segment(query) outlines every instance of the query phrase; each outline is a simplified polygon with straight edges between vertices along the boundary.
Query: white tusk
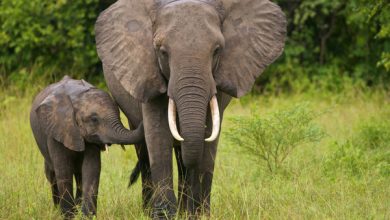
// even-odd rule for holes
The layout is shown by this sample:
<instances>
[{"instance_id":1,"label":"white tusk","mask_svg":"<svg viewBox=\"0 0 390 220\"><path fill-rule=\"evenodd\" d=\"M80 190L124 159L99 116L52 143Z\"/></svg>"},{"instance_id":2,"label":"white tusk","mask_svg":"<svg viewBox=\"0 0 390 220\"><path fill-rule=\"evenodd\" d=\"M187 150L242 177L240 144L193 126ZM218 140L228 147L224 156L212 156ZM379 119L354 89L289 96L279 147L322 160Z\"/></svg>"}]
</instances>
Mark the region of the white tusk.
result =
<instances>
[{"instance_id":1,"label":"white tusk","mask_svg":"<svg viewBox=\"0 0 390 220\"><path fill-rule=\"evenodd\" d=\"M107 143L106 145L105 143L105 149L107 153L109 152L108 147Z\"/></svg>"},{"instance_id":2,"label":"white tusk","mask_svg":"<svg viewBox=\"0 0 390 220\"><path fill-rule=\"evenodd\" d=\"M210 137L204 140L207 142L211 142L214 141L217 137L219 133L220 127L220 116L219 112L218 103L216 96L214 95L211 100L210 102L210 106L212 118L213 127L212 128L212 133Z\"/></svg>"},{"instance_id":3,"label":"white tusk","mask_svg":"<svg viewBox=\"0 0 390 220\"><path fill-rule=\"evenodd\" d=\"M176 109L174 101L170 98L169 97L168 110L168 117L169 127L172 134L175 139L179 141L184 141L184 140L180 135L178 132L177 128L176 119Z\"/></svg>"}]
</instances>

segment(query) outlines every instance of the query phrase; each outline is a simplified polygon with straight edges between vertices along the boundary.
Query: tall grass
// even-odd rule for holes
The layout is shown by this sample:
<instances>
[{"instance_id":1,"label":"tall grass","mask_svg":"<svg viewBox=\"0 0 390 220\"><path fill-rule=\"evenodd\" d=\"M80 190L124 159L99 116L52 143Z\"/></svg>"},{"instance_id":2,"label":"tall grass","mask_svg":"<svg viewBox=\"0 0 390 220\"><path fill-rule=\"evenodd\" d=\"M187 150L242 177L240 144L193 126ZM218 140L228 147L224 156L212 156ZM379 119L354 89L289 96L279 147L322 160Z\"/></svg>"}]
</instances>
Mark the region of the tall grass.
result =
<instances>
[{"instance_id":1,"label":"tall grass","mask_svg":"<svg viewBox=\"0 0 390 220\"><path fill-rule=\"evenodd\" d=\"M237 145L230 142L223 131L235 125L229 120L224 121L216 162L211 201L211 219L363 219L390 219L390 188L389 157L390 141L389 134L390 128L389 115L390 105L388 95L383 90L358 92L351 90L346 93L325 94L303 93L291 95L248 96L240 100L234 100L225 113L225 118L251 115L251 109L256 108L258 114L264 115L293 106L297 103L305 101L311 104L315 113L321 115L314 121L321 126L327 134L320 142L307 144L293 150L283 164L284 172L271 173L264 169ZM38 150L30 130L28 116L32 95L44 86L39 84L25 90L29 92L16 93L17 89L2 90L0 100L0 219L60 219L59 211L52 204L49 185L44 176L43 169L43 159ZM109 152L102 155L102 169L98 205L98 219L147 219L141 208L141 188L139 180L132 188L127 188L129 174L136 161L136 154L130 145L124 153L119 146L113 146ZM355 167L359 172L354 172Z\"/></svg>"}]
</instances>

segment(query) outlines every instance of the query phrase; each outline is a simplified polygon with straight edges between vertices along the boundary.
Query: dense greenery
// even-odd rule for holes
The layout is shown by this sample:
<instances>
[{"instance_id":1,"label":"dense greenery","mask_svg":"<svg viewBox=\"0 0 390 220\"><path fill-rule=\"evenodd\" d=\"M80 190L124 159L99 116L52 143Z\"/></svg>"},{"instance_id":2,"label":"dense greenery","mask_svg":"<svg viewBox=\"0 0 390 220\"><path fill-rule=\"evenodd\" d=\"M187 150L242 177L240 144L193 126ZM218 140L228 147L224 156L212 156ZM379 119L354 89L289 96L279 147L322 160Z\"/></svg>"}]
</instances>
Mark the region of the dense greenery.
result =
<instances>
[{"instance_id":1,"label":"dense greenery","mask_svg":"<svg viewBox=\"0 0 390 220\"><path fill-rule=\"evenodd\" d=\"M267 90L296 89L296 82L303 88L320 85L331 90L338 89L343 86L343 81L347 78L370 85L377 84L389 79L388 74L390 67L390 4L385 0L298 0L294 1L276 0L286 13L288 20L288 37L284 56L264 74L265 76L259 78L257 90L264 90L265 85ZM41 71L57 78L66 73L89 78L94 75L102 76L99 62L96 54L94 40L94 23L99 12L108 6L113 0L61 0L57 1L39 0L1 0L0 5L0 66L1 80L7 84L25 80L28 76L31 68L49 68L51 71Z\"/></svg>"},{"instance_id":2,"label":"dense greenery","mask_svg":"<svg viewBox=\"0 0 390 220\"><path fill-rule=\"evenodd\" d=\"M72 75L87 76L98 72L99 60L96 53L94 35L94 24L99 12L108 6L111 1L87 0L76 0L72 1L66 0L53 1L29 0L2 0L0 3L0 71L3 80L14 82L24 80L28 77L26 73L31 72L31 69L41 68L50 69L50 71L41 71L40 74L48 73L60 76L72 72Z\"/></svg>"},{"instance_id":3,"label":"dense greenery","mask_svg":"<svg viewBox=\"0 0 390 220\"><path fill-rule=\"evenodd\" d=\"M342 89L345 79L351 79L356 82L360 82L370 85L383 83L385 80L389 80L390 62L390 4L385 0L352 0L348 1L340 0L299 0L295 1L277 0L278 4L285 10L288 18L288 37L284 56L266 72L267 77L259 77L260 85L266 85L268 89L296 89L296 82L300 88L313 86L325 88L329 90ZM299 79L297 83L295 79Z\"/></svg>"},{"instance_id":4,"label":"dense greenery","mask_svg":"<svg viewBox=\"0 0 390 220\"><path fill-rule=\"evenodd\" d=\"M0 8L0 23L1 27L0 36L0 62L3 68L9 73L28 67L36 63L47 65L54 65L61 69L69 69L76 68L82 70L90 68L98 62L94 42L94 33L93 24L98 13L97 6L97 0L77 1L54 1L22 0L2 0Z\"/></svg>"}]
</instances>

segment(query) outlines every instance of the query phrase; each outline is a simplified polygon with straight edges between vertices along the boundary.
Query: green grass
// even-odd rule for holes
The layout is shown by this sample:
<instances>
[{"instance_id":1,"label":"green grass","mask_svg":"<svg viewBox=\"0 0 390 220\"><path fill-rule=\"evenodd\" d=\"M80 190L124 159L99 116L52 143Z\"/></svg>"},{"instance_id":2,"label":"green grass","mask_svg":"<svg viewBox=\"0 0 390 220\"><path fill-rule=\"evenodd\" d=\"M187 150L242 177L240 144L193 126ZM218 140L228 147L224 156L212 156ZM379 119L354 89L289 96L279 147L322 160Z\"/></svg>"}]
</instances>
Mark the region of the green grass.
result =
<instances>
[{"instance_id":1,"label":"green grass","mask_svg":"<svg viewBox=\"0 0 390 220\"><path fill-rule=\"evenodd\" d=\"M372 91L358 92L352 91L341 94L304 94L257 97L247 96L240 100L234 100L225 113L222 132L233 125L229 118L248 115L255 110L259 114L266 114L293 106L300 102L308 102L320 116L315 120L324 130L327 135L318 143L304 145L294 150L285 161L280 172L270 173L243 151L237 146L228 141L226 134L222 134L216 161L215 178L213 182L211 219L390 219L390 173L389 169L390 129L390 110L389 95L382 91ZM21 94L0 90L0 219L52 219L60 218L59 212L52 204L48 180L44 178L43 159L38 150L30 129L28 116L33 93L42 88L38 86ZM124 153L119 146L113 146L108 153L102 153L102 169L98 205L98 219L147 219L141 208L141 188L139 180L132 188L127 188L129 174L136 161L135 151L129 145Z\"/></svg>"}]
</instances>

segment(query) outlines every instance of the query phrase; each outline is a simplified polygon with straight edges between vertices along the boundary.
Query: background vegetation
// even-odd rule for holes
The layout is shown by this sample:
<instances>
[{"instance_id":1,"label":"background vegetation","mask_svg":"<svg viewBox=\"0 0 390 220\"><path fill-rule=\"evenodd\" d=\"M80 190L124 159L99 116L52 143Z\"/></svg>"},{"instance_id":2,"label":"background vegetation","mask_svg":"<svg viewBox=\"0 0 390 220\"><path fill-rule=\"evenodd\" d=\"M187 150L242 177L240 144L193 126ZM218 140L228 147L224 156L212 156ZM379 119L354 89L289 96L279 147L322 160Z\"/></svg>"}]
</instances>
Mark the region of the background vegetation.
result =
<instances>
[{"instance_id":1,"label":"background vegetation","mask_svg":"<svg viewBox=\"0 0 390 220\"><path fill-rule=\"evenodd\" d=\"M284 89L305 89L312 86L323 89L334 90L341 89L346 79L367 85L388 84L390 67L390 3L385 0L351 0L347 1L341 0L276 0L286 13L288 20L288 38L283 57L267 71L266 76L259 78L259 85L266 84L268 89L275 90L275 88ZM274 82L265 84L270 81Z\"/></svg>"},{"instance_id":2,"label":"background vegetation","mask_svg":"<svg viewBox=\"0 0 390 220\"><path fill-rule=\"evenodd\" d=\"M284 54L258 81L255 91L265 91L277 92L288 90L306 89L314 84L331 90L343 88L343 81L347 78L368 85L382 85L389 80L390 60L390 4L385 0L352 0L348 1L340 0L275 0L285 12L288 19L288 38ZM89 80L101 81L102 77L100 65L95 49L94 38L94 23L99 13L115 0L60 0L56 1L26 0L1 0L0 5L0 73L3 84L22 83L28 78L32 68L37 67L49 69L47 78L59 78L66 73L79 77L83 77Z\"/></svg>"},{"instance_id":3,"label":"background vegetation","mask_svg":"<svg viewBox=\"0 0 390 220\"><path fill-rule=\"evenodd\" d=\"M276 0L288 16L288 38L284 55L259 78L252 93L238 100L234 100L225 113L215 170L212 194L212 219L390 219L390 99L389 86L390 54L390 4L385 0ZM1 0L0 8L0 219L60 219L59 211L52 204L49 184L43 173L43 159L38 150L29 126L29 113L31 101L36 93L65 74L90 81L102 88L106 88L95 49L93 27L97 14L113 2L109 0L60 0L56 1L20 0ZM136 162L136 154L130 145L124 153L118 146L113 146L109 153L103 153L102 160L101 186L99 190L98 219L147 219L141 208L141 182L128 189L127 185L130 171ZM264 159L263 155L269 155L270 160ZM248 137L252 137L260 141L253 141Z\"/></svg>"}]
</instances>

